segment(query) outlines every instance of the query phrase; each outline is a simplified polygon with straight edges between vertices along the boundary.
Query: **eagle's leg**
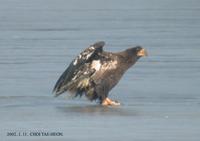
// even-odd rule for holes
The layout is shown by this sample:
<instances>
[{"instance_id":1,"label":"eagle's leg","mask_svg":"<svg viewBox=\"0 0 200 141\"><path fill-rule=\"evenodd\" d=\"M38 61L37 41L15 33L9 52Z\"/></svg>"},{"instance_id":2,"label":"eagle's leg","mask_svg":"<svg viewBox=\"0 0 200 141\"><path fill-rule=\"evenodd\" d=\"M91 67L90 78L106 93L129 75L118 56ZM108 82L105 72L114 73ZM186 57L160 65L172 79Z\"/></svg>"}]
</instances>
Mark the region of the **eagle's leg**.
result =
<instances>
[{"instance_id":1,"label":"eagle's leg","mask_svg":"<svg viewBox=\"0 0 200 141\"><path fill-rule=\"evenodd\" d=\"M103 100L102 103L103 106L110 106L108 105L112 106L116 106L120 105L120 103L116 101L114 101L108 98L107 98Z\"/></svg>"}]
</instances>

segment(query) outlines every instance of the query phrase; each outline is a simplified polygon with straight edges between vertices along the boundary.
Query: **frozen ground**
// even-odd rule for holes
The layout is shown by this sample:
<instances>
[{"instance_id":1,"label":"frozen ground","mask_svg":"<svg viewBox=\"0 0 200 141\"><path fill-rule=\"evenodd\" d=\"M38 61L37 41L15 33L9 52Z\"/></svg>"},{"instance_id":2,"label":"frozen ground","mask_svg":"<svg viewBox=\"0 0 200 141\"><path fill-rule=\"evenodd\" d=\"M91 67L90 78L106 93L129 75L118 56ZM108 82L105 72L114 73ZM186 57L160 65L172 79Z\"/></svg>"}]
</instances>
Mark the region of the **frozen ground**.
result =
<instances>
[{"instance_id":1,"label":"frozen ground","mask_svg":"<svg viewBox=\"0 0 200 141\"><path fill-rule=\"evenodd\" d=\"M131 141L199 141L200 137L200 87L200 39L200 2L197 0L170 0L166 1L154 0L126 0L122 1L116 0L86 0L82 1L74 0L0 0L0 120L0 136L2 141L41 140L47 141L64 140L74 141L79 140L86 141L90 140ZM127 73L116 88L111 92L110 96L114 99L119 100L123 105L119 107L105 107L99 106L84 99L71 99L64 97L53 98L51 91L54 85L59 76L65 69L72 59L83 49L97 40L103 40L107 43L105 49L109 51L119 51L134 45L142 45L149 51L149 58L143 58L131 69ZM19 133L28 132L61 132L64 136L7 136L7 132L14 132Z\"/></svg>"}]
</instances>

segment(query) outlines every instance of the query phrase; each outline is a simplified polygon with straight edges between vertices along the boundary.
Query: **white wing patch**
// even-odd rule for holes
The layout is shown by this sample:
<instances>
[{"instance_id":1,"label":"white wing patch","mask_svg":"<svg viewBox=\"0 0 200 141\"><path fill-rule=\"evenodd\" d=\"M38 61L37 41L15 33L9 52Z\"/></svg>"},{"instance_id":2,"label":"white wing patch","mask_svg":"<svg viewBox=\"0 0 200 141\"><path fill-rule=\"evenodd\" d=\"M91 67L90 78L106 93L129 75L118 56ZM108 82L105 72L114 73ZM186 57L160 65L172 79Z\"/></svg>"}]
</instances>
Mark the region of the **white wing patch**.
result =
<instances>
[{"instance_id":1,"label":"white wing patch","mask_svg":"<svg viewBox=\"0 0 200 141\"><path fill-rule=\"evenodd\" d=\"M86 56L86 60L87 59L94 53L92 52L90 53Z\"/></svg>"},{"instance_id":2,"label":"white wing patch","mask_svg":"<svg viewBox=\"0 0 200 141\"><path fill-rule=\"evenodd\" d=\"M100 69L102 65L100 61L101 60L95 60L93 61L92 61L91 65L91 69L95 69L96 71L100 70Z\"/></svg>"},{"instance_id":3,"label":"white wing patch","mask_svg":"<svg viewBox=\"0 0 200 141\"><path fill-rule=\"evenodd\" d=\"M95 49L93 46L89 47L93 50Z\"/></svg>"},{"instance_id":4,"label":"white wing patch","mask_svg":"<svg viewBox=\"0 0 200 141\"><path fill-rule=\"evenodd\" d=\"M106 71L107 70L112 70L117 68L117 66L118 62L115 60L108 63L101 64L100 60L96 60L92 61L91 65L91 69L96 69L94 70L99 71L101 69Z\"/></svg>"},{"instance_id":5,"label":"white wing patch","mask_svg":"<svg viewBox=\"0 0 200 141\"><path fill-rule=\"evenodd\" d=\"M78 61L78 59L75 59L73 63L74 67L77 63Z\"/></svg>"},{"instance_id":6,"label":"white wing patch","mask_svg":"<svg viewBox=\"0 0 200 141\"><path fill-rule=\"evenodd\" d=\"M85 60L89 59L94 52L95 48L92 46L88 48L77 56L74 61L73 64L74 66L78 64L77 63L80 61L78 60Z\"/></svg>"},{"instance_id":7,"label":"white wing patch","mask_svg":"<svg viewBox=\"0 0 200 141\"><path fill-rule=\"evenodd\" d=\"M104 63L102 66L102 70L106 70L104 71L108 70L112 70L117 69L117 64L119 63L115 60L113 61L112 61L108 63Z\"/></svg>"}]
</instances>

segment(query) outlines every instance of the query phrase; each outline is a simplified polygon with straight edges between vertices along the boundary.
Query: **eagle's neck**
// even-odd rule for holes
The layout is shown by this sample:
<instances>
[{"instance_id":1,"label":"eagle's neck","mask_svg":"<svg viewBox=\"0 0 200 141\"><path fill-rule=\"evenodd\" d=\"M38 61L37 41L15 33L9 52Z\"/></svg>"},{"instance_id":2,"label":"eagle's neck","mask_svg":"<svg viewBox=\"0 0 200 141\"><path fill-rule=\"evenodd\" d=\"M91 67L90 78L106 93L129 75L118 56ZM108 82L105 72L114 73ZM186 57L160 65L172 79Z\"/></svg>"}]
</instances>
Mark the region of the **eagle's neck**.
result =
<instances>
[{"instance_id":1,"label":"eagle's neck","mask_svg":"<svg viewBox=\"0 0 200 141\"><path fill-rule=\"evenodd\" d=\"M136 55L132 54L127 53L129 52L124 51L122 52L117 53L118 55L121 59L119 59L121 63L120 62L121 66L124 66L122 67L126 70L130 68L132 66L138 61L140 57Z\"/></svg>"}]
</instances>

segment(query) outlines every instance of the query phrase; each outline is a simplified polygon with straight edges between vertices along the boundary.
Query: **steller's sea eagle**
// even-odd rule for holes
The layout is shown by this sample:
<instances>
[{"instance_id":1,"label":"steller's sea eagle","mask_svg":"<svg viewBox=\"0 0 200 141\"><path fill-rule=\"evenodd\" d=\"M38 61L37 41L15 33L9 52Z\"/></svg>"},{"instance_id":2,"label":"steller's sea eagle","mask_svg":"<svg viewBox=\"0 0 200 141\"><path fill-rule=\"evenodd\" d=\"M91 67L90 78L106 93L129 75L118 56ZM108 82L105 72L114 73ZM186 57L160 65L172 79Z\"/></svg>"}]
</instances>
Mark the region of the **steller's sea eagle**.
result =
<instances>
[{"instance_id":1,"label":"steller's sea eagle","mask_svg":"<svg viewBox=\"0 0 200 141\"><path fill-rule=\"evenodd\" d=\"M99 103L103 105L120 105L120 103L112 100L108 98L109 91L117 84L123 75L131 66L135 64L140 57L147 55L147 51L140 46L133 47L117 53L107 52L102 49L105 44L105 42L99 41L87 48L76 57L70 64L60 77L54 87L53 92L55 92L55 96L58 96L63 93L67 91L71 93L75 97L85 95L88 99L92 101L97 99Z\"/></svg>"}]
</instances>

